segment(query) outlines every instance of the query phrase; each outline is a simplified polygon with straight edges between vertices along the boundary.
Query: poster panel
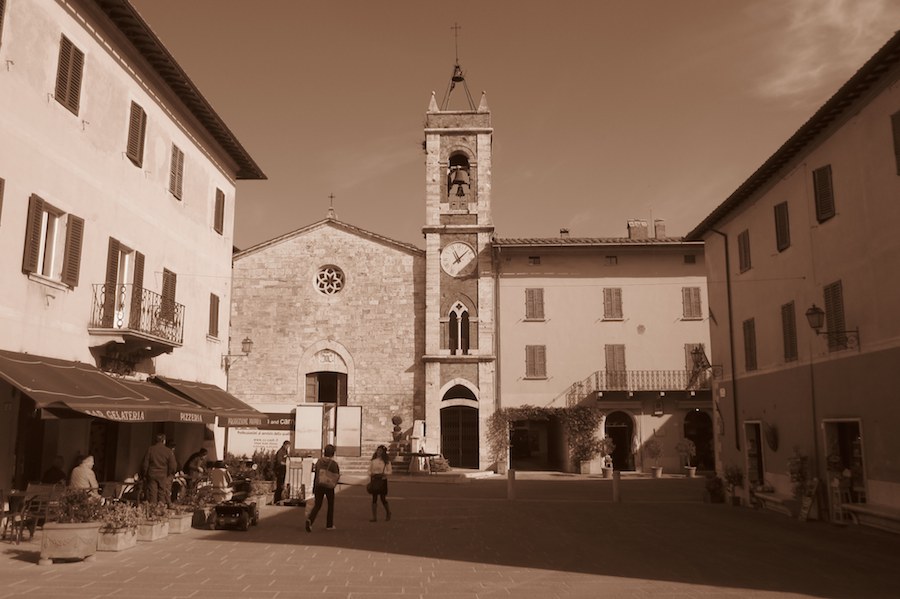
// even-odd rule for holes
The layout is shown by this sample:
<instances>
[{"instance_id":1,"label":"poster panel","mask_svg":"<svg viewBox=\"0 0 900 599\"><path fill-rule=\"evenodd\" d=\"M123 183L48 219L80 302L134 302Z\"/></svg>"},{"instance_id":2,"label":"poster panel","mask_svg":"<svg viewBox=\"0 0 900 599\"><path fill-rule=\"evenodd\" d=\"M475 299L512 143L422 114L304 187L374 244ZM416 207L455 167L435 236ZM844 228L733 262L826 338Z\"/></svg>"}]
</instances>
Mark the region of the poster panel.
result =
<instances>
[{"instance_id":1,"label":"poster panel","mask_svg":"<svg viewBox=\"0 0 900 599\"><path fill-rule=\"evenodd\" d=\"M352 457L359 457L361 454L361 426L362 410L361 406L338 406L337 410L335 443L337 456Z\"/></svg>"},{"instance_id":2,"label":"poster panel","mask_svg":"<svg viewBox=\"0 0 900 599\"><path fill-rule=\"evenodd\" d=\"M294 427L294 450L302 455L309 453L315 456L321 456L323 433L323 404L303 404L297 406Z\"/></svg>"}]
</instances>

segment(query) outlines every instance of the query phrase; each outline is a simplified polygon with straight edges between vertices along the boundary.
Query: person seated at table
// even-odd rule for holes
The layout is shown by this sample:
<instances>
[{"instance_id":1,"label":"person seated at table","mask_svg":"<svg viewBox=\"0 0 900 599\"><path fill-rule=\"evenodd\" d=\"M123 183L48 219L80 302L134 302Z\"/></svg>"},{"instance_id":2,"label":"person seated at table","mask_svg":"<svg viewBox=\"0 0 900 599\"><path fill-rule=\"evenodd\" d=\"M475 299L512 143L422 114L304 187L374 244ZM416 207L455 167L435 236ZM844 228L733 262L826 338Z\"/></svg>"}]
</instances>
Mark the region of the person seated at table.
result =
<instances>
[{"instance_id":1,"label":"person seated at table","mask_svg":"<svg viewBox=\"0 0 900 599\"><path fill-rule=\"evenodd\" d=\"M64 464L64 460L62 456L57 455L52 464L43 474L40 481L45 484L65 484L67 479L66 473L63 468Z\"/></svg>"},{"instance_id":2,"label":"person seated at table","mask_svg":"<svg viewBox=\"0 0 900 599\"><path fill-rule=\"evenodd\" d=\"M232 498L232 491L231 487L233 480L225 465L224 461L218 459L209 473L209 477L213 491L213 495L217 501L226 501Z\"/></svg>"},{"instance_id":3,"label":"person seated at table","mask_svg":"<svg viewBox=\"0 0 900 599\"><path fill-rule=\"evenodd\" d=\"M93 470L94 462L94 456L88 455L80 461L79 465L73 469L70 478L70 487L74 489L87 489L91 490L93 494L99 495L99 485L95 474Z\"/></svg>"}]
</instances>

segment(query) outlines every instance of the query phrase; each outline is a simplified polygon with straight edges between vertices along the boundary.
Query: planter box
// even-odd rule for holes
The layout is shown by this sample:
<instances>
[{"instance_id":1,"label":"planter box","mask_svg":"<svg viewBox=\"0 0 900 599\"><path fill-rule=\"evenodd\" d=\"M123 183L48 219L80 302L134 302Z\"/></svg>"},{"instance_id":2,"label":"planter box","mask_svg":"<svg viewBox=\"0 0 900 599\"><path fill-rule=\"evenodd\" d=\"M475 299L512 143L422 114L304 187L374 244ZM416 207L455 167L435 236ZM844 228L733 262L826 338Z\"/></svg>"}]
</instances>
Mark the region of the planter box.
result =
<instances>
[{"instance_id":1,"label":"planter box","mask_svg":"<svg viewBox=\"0 0 900 599\"><path fill-rule=\"evenodd\" d=\"M137 541L142 542L151 542L167 537L169 530L169 521L163 521L161 522L143 522L138 525L137 532Z\"/></svg>"},{"instance_id":2,"label":"planter box","mask_svg":"<svg viewBox=\"0 0 900 599\"><path fill-rule=\"evenodd\" d=\"M136 546L137 542L137 529L126 530L108 531L100 531L98 535L98 540L97 551L122 551Z\"/></svg>"},{"instance_id":3,"label":"planter box","mask_svg":"<svg viewBox=\"0 0 900 599\"><path fill-rule=\"evenodd\" d=\"M169 527L168 534L180 534L191 529L194 512L176 513L172 513L170 513L168 523Z\"/></svg>"},{"instance_id":4,"label":"planter box","mask_svg":"<svg viewBox=\"0 0 900 599\"><path fill-rule=\"evenodd\" d=\"M97 550L100 522L76 523L66 523L46 522L43 528L39 565L51 564L53 559L90 559Z\"/></svg>"}]
</instances>

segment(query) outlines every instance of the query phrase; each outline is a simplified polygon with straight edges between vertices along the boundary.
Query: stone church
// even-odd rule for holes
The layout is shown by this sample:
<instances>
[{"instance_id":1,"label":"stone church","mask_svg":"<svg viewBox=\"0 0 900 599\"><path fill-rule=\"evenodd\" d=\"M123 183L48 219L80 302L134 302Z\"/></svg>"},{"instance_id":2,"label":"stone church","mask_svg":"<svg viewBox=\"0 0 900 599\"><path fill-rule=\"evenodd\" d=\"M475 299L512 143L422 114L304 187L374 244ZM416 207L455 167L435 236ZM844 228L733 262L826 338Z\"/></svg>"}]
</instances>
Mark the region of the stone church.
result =
<instances>
[{"instance_id":1,"label":"stone church","mask_svg":"<svg viewBox=\"0 0 900 599\"><path fill-rule=\"evenodd\" d=\"M662 275L672 290L679 317L683 284L693 284L705 294L702 245L664 237L631 231L628 239L571 239L564 231L554 240L496 240L491 212L492 134L491 113L483 94L477 107L466 90L468 110L447 110L447 96L440 108L433 94L425 118L426 185L423 233L425 249L402 243L338 220L333 211L323 220L234 254L231 338L253 340L253 352L230 363L228 392L271 416L273 425L267 429L232 429L225 449L237 453L276 447L289 437L298 451L315 455L327 443L334 443L346 468L361 467L378 444L391 442L393 430L402 433L403 449L443 455L454 468L485 469L493 466L485 437L486 421L498 407L528 403L546 405L567 394L571 405L570 384L606 367L602 339L585 339L586 347L569 347L577 333L555 332L543 317L544 303L550 311L554 287L563 290L573 281L593 280L587 310L605 304L597 287L613 270L595 271L620 253L642 281ZM688 333L658 328L655 334L674 339L675 371L685 374L684 350L709 344L706 320L693 319ZM628 450L641 429L640 418L653 411L630 392ZM517 252L527 267L547 278L523 291L519 283L504 286L503 271L519 281ZM692 409L710 413L708 389L705 396L686 395L676 407L683 415ZM568 321L584 331L596 318L577 307L568 314L557 312L558 322ZM508 326L512 347L500 343L498 314L502 310L514 316ZM546 437L530 439L545 468L549 466ZM523 323L533 327L521 347L515 328ZM501 348L512 360L505 376L499 375ZM604 394L595 391L583 399L603 405ZM686 394L683 379L665 388ZM603 335L610 335L625 319L615 318ZM508 399L497 391L508 376ZM457 65L453 81L466 84ZM661 391L655 388L652 400L661 405ZM624 344L617 368L624 370ZM499 295L503 288L510 289L508 300ZM541 314L533 313L539 299Z\"/></svg>"}]
</instances>

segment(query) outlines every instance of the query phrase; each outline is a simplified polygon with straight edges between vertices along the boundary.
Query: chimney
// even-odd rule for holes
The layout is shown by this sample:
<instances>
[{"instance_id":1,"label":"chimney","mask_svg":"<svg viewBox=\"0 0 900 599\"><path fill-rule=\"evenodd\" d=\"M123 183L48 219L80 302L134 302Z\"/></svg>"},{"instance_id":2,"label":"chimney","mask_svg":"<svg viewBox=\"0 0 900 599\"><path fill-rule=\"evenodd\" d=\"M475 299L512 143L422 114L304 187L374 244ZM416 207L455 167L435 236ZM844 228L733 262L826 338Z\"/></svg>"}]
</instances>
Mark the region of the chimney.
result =
<instances>
[{"instance_id":1,"label":"chimney","mask_svg":"<svg viewBox=\"0 0 900 599\"><path fill-rule=\"evenodd\" d=\"M661 239L666 237L666 233L665 224L664 220L658 219L654 221L654 238Z\"/></svg>"},{"instance_id":2,"label":"chimney","mask_svg":"<svg viewBox=\"0 0 900 599\"><path fill-rule=\"evenodd\" d=\"M648 239L648 226L647 221L636 219L627 221L628 233L628 239L636 240L641 239Z\"/></svg>"},{"instance_id":3,"label":"chimney","mask_svg":"<svg viewBox=\"0 0 900 599\"><path fill-rule=\"evenodd\" d=\"M561 238L567 238L570 236L569 233L569 229L565 228L561 228L559 231L559 234Z\"/></svg>"}]
</instances>

